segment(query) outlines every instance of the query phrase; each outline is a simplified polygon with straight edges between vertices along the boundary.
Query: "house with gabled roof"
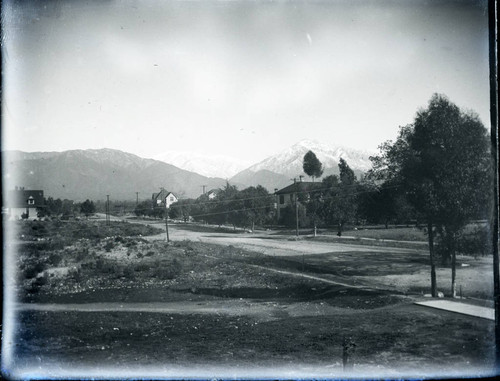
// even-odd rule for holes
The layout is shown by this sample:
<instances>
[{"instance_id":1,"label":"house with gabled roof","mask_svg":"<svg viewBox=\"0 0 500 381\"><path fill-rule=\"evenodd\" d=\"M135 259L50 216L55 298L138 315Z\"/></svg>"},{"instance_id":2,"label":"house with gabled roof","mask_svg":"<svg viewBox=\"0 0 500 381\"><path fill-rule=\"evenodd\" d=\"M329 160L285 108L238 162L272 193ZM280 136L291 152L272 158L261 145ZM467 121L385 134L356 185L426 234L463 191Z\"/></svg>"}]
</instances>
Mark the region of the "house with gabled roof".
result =
<instances>
[{"instance_id":1,"label":"house with gabled roof","mask_svg":"<svg viewBox=\"0 0 500 381\"><path fill-rule=\"evenodd\" d=\"M278 220L280 217L280 210L290 205L294 205L295 201L295 196L304 199L304 198L309 199L311 192L316 191L322 188L322 182L314 182L294 181L294 183L289 185L286 187L276 191L275 194L277 197L277 208Z\"/></svg>"},{"instance_id":2,"label":"house with gabled roof","mask_svg":"<svg viewBox=\"0 0 500 381\"><path fill-rule=\"evenodd\" d=\"M37 219L37 210L45 207L43 190L25 190L24 187L15 187L15 189L7 192L2 211L6 213L9 219Z\"/></svg>"},{"instance_id":3,"label":"house with gabled roof","mask_svg":"<svg viewBox=\"0 0 500 381\"><path fill-rule=\"evenodd\" d=\"M215 199L221 190L219 189L210 189L206 194L209 200Z\"/></svg>"},{"instance_id":4,"label":"house with gabled roof","mask_svg":"<svg viewBox=\"0 0 500 381\"><path fill-rule=\"evenodd\" d=\"M169 191L165 190L162 186L160 192L152 194L152 198L153 208L159 207L168 208L174 203L178 201L178 200L177 196L173 193Z\"/></svg>"}]
</instances>

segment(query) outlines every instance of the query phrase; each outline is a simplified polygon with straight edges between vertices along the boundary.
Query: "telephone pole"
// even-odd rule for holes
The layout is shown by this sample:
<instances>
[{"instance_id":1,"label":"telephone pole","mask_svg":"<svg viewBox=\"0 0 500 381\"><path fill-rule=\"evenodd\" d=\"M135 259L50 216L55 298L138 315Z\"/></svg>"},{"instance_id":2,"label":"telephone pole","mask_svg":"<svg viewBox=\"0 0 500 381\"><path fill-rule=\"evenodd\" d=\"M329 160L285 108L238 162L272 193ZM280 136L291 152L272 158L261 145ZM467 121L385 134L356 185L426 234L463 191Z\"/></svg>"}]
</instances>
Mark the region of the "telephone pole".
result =
<instances>
[{"instance_id":1,"label":"telephone pole","mask_svg":"<svg viewBox=\"0 0 500 381\"><path fill-rule=\"evenodd\" d=\"M295 212L296 222L296 235L298 238L299 234L299 229L298 212L298 206L297 197L297 193L295 192Z\"/></svg>"},{"instance_id":2,"label":"telephone pole","mask_svg":"<svg viewBox=\"0 0 500 381\"><path fill-rule=\"evenodd\" d=\"M169 242L169 238L168 221L168 206L166 209L165 221L166 229L166 239L167 243Z\"/></svg>"},{"instance_id":3,"label":"telephone pole","mask_svg":"<svg viewBox=\"0 0 500 381\"><path fill-rule=\"evenodd\" d=\"M296 235L298 238L299 234L299 224L298 213L298 209L297 190L297 185L296 178L294 178L295 190L294 196L295 200L295 208L296 226Z\"/></svg>"},{"instance_id":4,"label":"telephone pole","mask_svg":"<svg viewBox=\"0 0 500 381\"><path fill-rule=\"evenodd\" d=\"M138 204L138 198L139 192L135 192L136 194L136 207Z\"/></svg>"}]
</instances>

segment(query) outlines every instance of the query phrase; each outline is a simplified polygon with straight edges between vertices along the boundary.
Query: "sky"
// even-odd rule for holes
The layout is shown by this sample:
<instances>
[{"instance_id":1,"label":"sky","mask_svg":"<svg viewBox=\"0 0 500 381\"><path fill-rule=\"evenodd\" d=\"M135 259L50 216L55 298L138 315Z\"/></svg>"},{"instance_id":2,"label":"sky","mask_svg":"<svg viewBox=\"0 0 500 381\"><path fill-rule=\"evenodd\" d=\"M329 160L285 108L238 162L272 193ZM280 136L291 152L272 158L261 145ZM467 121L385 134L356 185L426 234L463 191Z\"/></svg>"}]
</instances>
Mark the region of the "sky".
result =
<instances>
[{"instance_id":1,"label":"sky","mask_svg":"<svg viewBox=\"0 0 500 381\"><path fill-rule=\"evenodd\" d=\"M3 59L2 150L15 149L32 152L95 148L114 148L144 157L153 157L170 150L222 155L255 163L304 139L313 139L332 146L340 145L374 152L383 141L396 138L398 127L412 122L418 109L425 107L434 92L446 94L459 107L477 112L485 126L489 129L488 26L486 1L404 1L176 1L136 0L38 1L8 0L3 2Z\"/></svg>"}]
</instances>

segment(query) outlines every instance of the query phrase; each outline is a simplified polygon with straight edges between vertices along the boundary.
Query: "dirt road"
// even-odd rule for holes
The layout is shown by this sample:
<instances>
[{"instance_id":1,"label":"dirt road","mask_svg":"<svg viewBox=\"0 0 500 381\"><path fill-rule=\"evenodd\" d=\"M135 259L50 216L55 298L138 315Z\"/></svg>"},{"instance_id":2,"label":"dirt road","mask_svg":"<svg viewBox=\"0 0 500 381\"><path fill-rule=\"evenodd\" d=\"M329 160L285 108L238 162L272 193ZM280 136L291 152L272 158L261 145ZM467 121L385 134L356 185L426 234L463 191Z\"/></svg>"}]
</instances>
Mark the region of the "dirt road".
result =
<instances>
[{"instance_id":1,"label":"dirt road","mask_svg":"<svg viewBox=\"0 0 500 381\"><path fill-rule=\"evenodd\" d=\"M358 245L350 243L339 243L314 241L311 239L301 239L289 238L282 236L272 235L268 232L252 234L253 233L244 233L204 232L189 230L174 224L169 224L169 238L172 240L186 240L225 245L232 245L235 247L252 251L271 256L300 256L310 254L319 254L340 252L344 253L349 252L400 253L420 253L425 256L428 253L424 250L420 250L401 248L387 247L364 245ZM145 238L150 240L165 239L166 233ZM159 225L161 223L148 223L153 226Z\"/></svg>"}]
</instances>

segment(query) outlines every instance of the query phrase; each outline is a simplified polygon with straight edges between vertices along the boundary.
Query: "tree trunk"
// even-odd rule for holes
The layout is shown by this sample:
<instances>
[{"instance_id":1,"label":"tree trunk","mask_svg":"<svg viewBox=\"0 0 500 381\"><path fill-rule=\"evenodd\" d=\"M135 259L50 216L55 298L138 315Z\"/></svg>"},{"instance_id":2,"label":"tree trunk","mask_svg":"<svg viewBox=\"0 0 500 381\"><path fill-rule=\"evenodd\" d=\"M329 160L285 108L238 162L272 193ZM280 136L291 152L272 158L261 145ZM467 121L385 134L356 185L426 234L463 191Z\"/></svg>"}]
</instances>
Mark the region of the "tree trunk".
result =
<instances>
[{"instance_id":1,"label":"tree trunk","mask_svg":"<svg viewBox=\"0 0 500 381\"><path fill-rule=\"evenodd\" d=\"M253 233L255 229L254 228L255 224L253 220L252 221L252 225L251 230L252 228L252 233Z\"/></svg>"},{"instance_id":2,"label":"tree trunk","mask_svg":"<svg viewBox=\"0 0 500 381\"><path fill-rule=\"evenodd\" d=\"M428 239L430 256L431 272L431 293L432 297L436 297L437 295L436 284L436 272L434 260L434 250L433 233L432 222L428 222Z\"/></svg>"},{"instance_id":3,"label":"tree trunk","mask_svg":"<svg viewBox=\"0 0 500 381\"><path fill-rule=\"evenodd\" d=\"M452 278L451 281L451 294L452 298L456 298L456 253L455 249L453 249L451 261Z\"/></svg>"},{"instance_id":4,"label":"tree trunk","mask_svg":"<svg viewBox=\"0 0 500 381\"><path fill-rule=\"evenodd\" d=\"M342 234L342 225L340 221L338 223L338 231L337 235L340 237Z\"/></svg>"}]
</instances>

